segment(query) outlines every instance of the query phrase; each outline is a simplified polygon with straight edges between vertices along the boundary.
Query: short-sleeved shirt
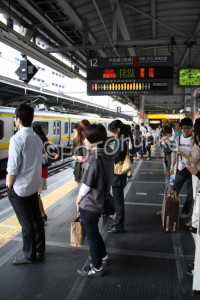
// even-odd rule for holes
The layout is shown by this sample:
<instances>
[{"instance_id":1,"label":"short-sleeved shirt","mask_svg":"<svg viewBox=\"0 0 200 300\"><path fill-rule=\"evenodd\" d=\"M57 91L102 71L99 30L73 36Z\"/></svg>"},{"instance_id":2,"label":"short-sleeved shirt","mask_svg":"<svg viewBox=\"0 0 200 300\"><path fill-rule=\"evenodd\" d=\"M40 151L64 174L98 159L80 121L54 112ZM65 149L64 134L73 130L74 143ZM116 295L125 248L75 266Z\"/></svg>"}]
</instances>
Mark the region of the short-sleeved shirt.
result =
<instances>
[{"instance_id":1,"label":"short-sleeved shirt","mask_svg":"<svg viewBox=\"0 0 200 300\"><path fill-rule=\"evenodd\" d=\"M41 180L42 168L42 153L43 145L42 141L39 136L35 133L31 127L24 127L17 132L10 140L8 160L7 171L11 174L16 176L13 186L14 190L18 196L22 197L26 197L31 195L37 192L39 188Z\"/></svg>"},{"instance_id":2,"label":"short-sleeved shirt","mask_svg":"<svg viewBox=\"0 0 200 300\"><path fill-rule=\"evenodd\" d=\"M191 136L184 138L182 134L180 137L179 147L178 150L185 153L186 155L190 156L191 154L191 140L192 136ZM179 162L178 166L179 170L181 167L181 163L180 159L181 160L186 164L190 164L186 158L182 156L180 157L179 158Z\"/></svg>"},{"instance_id":3,"label":"short-sleeved shirt","mask_svg":"<svg viewBox=\"0 0 200 300\"><path fill-rule=\"evenodd\" d=\"M112 155L106 155L103 149L98 149L90 152L87 160L84 172L81 182L90 187L90 191L86 194L80 203L80 208L89 211L96 213L102 213L104 204L104 190L110 191L113 176L114 172L114 163ZM97 157L100 156L100 159Z\"/></svg>"}]
</instances>

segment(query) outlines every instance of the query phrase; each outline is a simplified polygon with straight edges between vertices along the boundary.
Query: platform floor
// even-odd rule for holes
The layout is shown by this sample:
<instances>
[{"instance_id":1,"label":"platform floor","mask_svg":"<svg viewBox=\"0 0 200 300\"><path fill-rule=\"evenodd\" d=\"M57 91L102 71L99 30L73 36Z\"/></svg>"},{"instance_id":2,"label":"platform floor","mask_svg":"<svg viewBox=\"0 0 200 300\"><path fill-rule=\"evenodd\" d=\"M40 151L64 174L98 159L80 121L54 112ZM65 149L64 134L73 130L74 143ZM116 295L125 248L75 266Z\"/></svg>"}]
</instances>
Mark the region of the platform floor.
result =
<instances>
[{"instance_id":1,"label":"platform floor","mask_svg":"<svg viewBox=\"0 0 200 300\"><path fill-rule=\"evenodd\" d=\"M163 175L164 167L161 159L153 157L151 161L141 160L134 163L133 177L127 185L125 192L125 198L126 218L125 225L127 232L123 234L108 234L105 225L101 222L100 226L107 248L110 259L110 265L106 270L104 278L80 278L75 270L89 263L87 258L89 253L86 240L82 248L71 248L70 243L70 223L76 215L75 201L78 192L78 188L73 188L66 196L62 197L47 209L48 221L45 226L46 232L46 257L44 262L28 265L15 266L11 264L11 259L22 252L21 232L0 248L0 299L25 300L39 299L46 300L179 300L200 299L192 294L192 279L186 275L188 263L192 262L194 257L194 244L190 233L180 221L180 228L178 233L164 233L161 228L161 219L156 214L161 208L165 188L169 185L168 178ZM56 195L55 191L72 179L69 173L65 176L61 175L59 184L50 179L48 192L46 192L49 196ZM3 207L4 211L8 209L9 217L13 215L12 209ZM184 200L185 188L181 192L181 204ZM1 222L6 220L5 215Z\"/></svg>"}]
</instances>

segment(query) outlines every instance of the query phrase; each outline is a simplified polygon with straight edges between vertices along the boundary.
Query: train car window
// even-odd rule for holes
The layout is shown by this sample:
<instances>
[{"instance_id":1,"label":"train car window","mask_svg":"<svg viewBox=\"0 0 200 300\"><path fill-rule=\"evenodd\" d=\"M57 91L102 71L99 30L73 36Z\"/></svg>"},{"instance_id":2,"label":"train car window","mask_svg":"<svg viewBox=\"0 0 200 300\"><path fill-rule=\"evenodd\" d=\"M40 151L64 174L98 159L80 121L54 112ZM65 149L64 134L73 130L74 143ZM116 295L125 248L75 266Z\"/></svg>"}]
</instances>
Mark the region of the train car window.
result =
<instances>
[{"instance_id":1,"label":"train car window","mask_svg":"<svg viewBox=\"0 0 200 300\"><path fill-rule=\"evenodd\" d=\"M53 135L56 135L56 122L54 122L53 125Z\"/></svg>"},{"instance_id":2,"label":"train car window","mask_svg":"<svg viewBox=\"0 0 200 300\"><path fill-rule=\"evenodd\" d=\"M60 122L57 122L57 135L61 134L60 133Z\"/></svg>"},{"instance_id":3,"label":"train car window","mask_svg":"<svg viewBox=\"0 0 200 300\"><path fill-rule=\"evenodd\" d=\"M0 140L4 138L4 121L0 120Z\"/></svg>"},{"instance_id":4,"label":"train car window","mask_svg":"<svg viewBox=\"0 0 200 300\"><path fill-rule=\"evenodd\" d=\"M68 134L68 122L66 122L65 125L65 134Z\"/></svg>"},{"instance_id":5,"label":"train car window","mask_svg":"<svg viewBox=\"0 0 200 300\"><path fill-rule=\"evenodd\" d=\"M46 136L47 136L49 131L48 128L48 124L49 126L48 122L44 122L36 121L33 123L40 125Z\"/></svg>"},{"instance_id":6,"label":"train car window","mask_svg":"<svg viewBox=\"0 0 200 300\"><path fill-rule=\"evenodd\" d=\"M71 125L71 133L73 133L73 128L78 124L76 122L72 122Z\"/></svg>"}]
</instances>

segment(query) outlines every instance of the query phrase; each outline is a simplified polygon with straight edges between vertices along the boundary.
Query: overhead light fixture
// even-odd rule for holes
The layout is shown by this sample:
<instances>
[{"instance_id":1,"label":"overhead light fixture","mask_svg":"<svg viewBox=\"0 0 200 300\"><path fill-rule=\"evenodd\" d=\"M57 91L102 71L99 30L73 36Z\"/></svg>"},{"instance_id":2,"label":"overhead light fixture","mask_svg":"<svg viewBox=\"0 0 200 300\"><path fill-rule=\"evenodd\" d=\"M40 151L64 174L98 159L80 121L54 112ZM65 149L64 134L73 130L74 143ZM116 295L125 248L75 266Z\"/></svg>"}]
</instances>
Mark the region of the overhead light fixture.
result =
<instances>
[{"instance_id":1,"label":"overhead light fixture","mask_svg":"<svg viewBox=\"0 0 200 300\"><path fill-rule=\"evenodd\" d=\"M178 112L182 113L184 110L182 109Z\"/></svg>"}]
</instances>

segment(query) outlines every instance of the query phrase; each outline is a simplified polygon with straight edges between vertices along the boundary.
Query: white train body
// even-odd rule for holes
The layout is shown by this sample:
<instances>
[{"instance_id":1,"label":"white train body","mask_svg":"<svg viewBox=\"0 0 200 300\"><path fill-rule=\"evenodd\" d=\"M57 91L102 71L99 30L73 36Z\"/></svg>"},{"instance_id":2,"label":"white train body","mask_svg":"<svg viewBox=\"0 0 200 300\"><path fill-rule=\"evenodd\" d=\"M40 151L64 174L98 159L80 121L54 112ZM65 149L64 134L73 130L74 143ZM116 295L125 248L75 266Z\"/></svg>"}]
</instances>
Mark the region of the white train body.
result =
<instances>
[{"instance_id":1,"label":"white train body","mask_svg":"<svg viewBox=\"0 0 200 300\"><path fill-rule=\"evenodd\" d=\"M39 123L43 129L49 141L56 145L63 147L69 146L69 141L74 137L73 130L74 125L81 121L83 119L87 119L91 124L96 123L100 123L104 125L108 132L108 124L114 120L112 119L106 119L95 116L81 115L66 114L62 113L43 111L39 111L35 110L34 114L34 118L33 122ZM15 129L13 117L15 113L15 108L4 107L0 106L0 163L2 164L3 161L7 160L8 156L9 140L14 135ZM129 124L132 122L123 120L123 123Z\"/></svg>"}]
</instances>

